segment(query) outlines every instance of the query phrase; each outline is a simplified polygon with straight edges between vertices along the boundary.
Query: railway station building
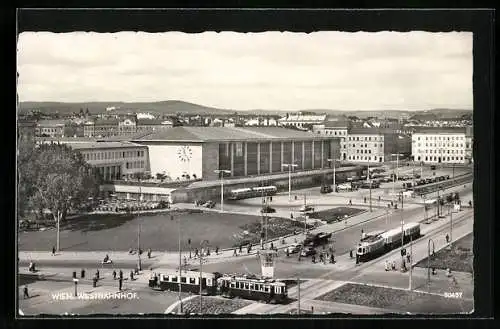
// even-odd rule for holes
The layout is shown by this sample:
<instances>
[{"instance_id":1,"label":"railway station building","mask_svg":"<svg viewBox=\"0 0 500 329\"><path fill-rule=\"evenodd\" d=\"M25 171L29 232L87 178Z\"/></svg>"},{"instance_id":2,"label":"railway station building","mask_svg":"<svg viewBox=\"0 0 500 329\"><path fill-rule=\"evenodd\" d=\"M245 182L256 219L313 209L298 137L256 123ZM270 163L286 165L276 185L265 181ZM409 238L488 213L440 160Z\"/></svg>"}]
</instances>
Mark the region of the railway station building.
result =
<instances>
[{"instance_id":1,"label":"railway station building","mask_svg":"<svg viewBox=\"0 0 500 329\"><path fill-rule=\"evenodd\" d=\"M284 164L295 164L293 172L300 172L331 167L328 160L337 155L340 147L339 139L333 137L279 127L201 127L181 126L148 134L132 140L133 143L147 146L149 150L150 164L150 173L153 177L158 173L165 174L175 181L187 175L206 181L219 180L219 174L214 170L227 170L231 172L224 176L230 178L240 178L271 174L288 173L288 168Z\"/></svg>"}]
</instances>

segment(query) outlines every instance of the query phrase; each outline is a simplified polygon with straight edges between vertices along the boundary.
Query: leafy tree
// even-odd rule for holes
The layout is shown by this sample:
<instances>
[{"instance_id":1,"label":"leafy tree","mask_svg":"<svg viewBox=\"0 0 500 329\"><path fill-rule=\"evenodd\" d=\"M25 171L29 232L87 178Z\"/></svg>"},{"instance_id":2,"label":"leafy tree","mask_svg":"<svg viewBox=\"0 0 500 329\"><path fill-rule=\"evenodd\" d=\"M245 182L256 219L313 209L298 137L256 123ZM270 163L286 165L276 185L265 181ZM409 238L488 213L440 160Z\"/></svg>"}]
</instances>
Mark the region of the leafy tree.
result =
<instances>
[{"instance_id":1,"label":"leafy tree","mask_svg":"<svg viewBox=\"0 0 500 329\"><path fill-rule=\"evenodd\" d=\"M52 144L43 144L33 149L28 163L24 154L19 169L21 186L20 191L28 197L33 208L39 210L48 209L56 222L57 232L57 241L56 248L59 252L59 232L60 222L65 220L68 211L79 206L91 197L98 196L100 178L94 174L94 170L87 164L80 153L74 151L66 145Z\"/></svg>"}]
</instances>

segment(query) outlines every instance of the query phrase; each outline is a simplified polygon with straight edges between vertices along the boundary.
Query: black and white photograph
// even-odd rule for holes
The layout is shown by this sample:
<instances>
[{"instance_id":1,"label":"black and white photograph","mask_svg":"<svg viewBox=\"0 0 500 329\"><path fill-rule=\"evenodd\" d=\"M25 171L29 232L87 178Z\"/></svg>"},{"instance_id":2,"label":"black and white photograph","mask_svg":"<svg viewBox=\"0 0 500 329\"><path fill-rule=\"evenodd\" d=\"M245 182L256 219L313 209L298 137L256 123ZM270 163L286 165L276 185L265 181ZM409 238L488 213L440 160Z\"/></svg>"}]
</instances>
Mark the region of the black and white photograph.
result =
<instances>
[{"instance_id":1,"label":"black and white photograph","mask_svg":"<svg viewBox=\"0 0 500 329\"><path fill-rule=\"evenodd\" d=\"M471 315L474 311L474 235L473 32L385 31L374 32L318 31L307 33L276 31L245 33L230 31L190 33L178 31L154 32L124 31L110 33L27 31L19 33L17 43L17 182L16 219L18 316L158 315L179 316L202 315L261 316L284 315L291 317L332 314L358 315Z\"/></svg>"}]
</instances>

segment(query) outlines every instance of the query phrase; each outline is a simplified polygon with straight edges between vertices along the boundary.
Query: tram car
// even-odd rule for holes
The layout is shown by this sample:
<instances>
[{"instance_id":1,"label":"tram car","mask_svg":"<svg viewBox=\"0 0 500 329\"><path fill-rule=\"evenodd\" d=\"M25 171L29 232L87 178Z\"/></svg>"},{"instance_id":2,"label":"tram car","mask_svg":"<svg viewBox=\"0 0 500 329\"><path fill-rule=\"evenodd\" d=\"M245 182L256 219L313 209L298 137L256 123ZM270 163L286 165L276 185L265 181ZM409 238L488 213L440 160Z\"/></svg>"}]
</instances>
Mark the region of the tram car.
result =
<instances>
[{"instance_id":1,"label":"tram car","mask_svg":"<svg viewBox=\"0 0 500 329\"><path fill-rule=\"evenodd\" d=\"M364 262L375 258L401 245L401 235L403 231L403 244L405 244L411 240L414 240L421 236L420 229L420 223L408 223L403 226L403 230L400 227L395 228L385 232L369 236L362 240L358 245L356 254L358 258L358 260Z\"/></svg>"},{"instance_id":2,"label":"tram car","mask_svg":"<svg viewBox=\"0 0 500 329\"><path fill-rule=\"evenodd\" d=\"M180 276L178 271L171 271L166 273L162 273L158 276L154 276L149 279L149 286L154 289L173 291L179 291L179 282L181 286L181 291L185 292L200 293L200 272L194 271L182 271ZM217 279L222 276L219 272L212 273L202 272L201 279L202 294L209 295L217 295Z\"/></svg>"},{"instance_id":3,"label":"tram car","mask_svg":"<svg viewBox=\"0 0 500 329\"><path fill-rule=\"evenodd\" d=\"M276 304L285 303L288 299L288 294L287 285L283 282L275 280L264 279L260 279L256 277L241 277L226 275L217 279L218 291L221 296L227 298L232 298L237 297L245 299L264 301L267 303L278 303Z\"/></svg>"},{"instance_id":4,"label":"tram car","mask_svg":"<svg viewBox=\"0 0 500 329\"><path fill-rule=\"evenodd\" d=\"M237 200L265 196L271 196L277 193L277 186L263 186L261 187L245 188L235 189L230 191L228 199L231 200Z\"/></svg>"}]
</instances>

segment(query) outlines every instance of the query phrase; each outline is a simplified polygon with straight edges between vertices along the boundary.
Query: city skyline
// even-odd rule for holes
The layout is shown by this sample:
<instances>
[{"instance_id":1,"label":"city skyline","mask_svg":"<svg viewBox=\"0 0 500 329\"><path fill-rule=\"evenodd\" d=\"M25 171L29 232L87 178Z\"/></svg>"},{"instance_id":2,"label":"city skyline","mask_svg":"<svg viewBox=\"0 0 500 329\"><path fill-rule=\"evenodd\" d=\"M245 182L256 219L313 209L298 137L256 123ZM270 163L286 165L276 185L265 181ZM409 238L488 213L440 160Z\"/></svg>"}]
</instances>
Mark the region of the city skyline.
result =
<instances>
[{"instance_id":1,"label":"city skyline","mask_svg":"<svg viewBox=\"0 0 500 329\"><path fill-rule=\"evenodd\" d=\"M155 102L169 100L180 100L205 106L239 111L252 110L368 110L423 110L437 108L460 109L472 109L472 33L384 32L372 33L318 32L309 34L272 32L243 34L230 32L190 34L173 32L155 34L128 32L105 34L76 32L64 34L44 33L21 33L18 44L18 84L19 102Z\"/></svg>"}]
</instances>

